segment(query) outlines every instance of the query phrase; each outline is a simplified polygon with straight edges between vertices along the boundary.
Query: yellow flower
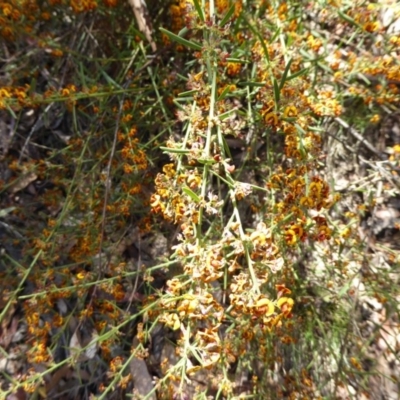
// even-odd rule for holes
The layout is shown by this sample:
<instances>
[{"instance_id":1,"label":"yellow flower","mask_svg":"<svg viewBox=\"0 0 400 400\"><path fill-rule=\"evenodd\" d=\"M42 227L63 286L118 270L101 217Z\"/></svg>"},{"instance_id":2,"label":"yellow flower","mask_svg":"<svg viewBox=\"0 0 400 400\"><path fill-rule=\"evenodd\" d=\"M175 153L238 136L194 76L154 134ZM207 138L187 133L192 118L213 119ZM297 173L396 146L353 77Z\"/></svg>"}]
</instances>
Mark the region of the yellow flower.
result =
<instances>
[{"instance_id":1,"label":"yellow flower","mask_svg":"<svg viewBox=\"0 0 400 400\"><path fill-rule=\"evenodd\" d=\"M308 196L304 196L300 198L300 205L304 206L305 207L312 208L314 205L314 200L310 197Z\"/></svg>"},{"instance_id":2,"label":"yellow flower","mask_svg":"<svg viewBox=\"0 0 400 400\"><path fill-rule=\"evenodd\" d=\"M76 278L77 276L77 279L81 280L85 278L86 274L86 273L85 271L81 271L77 274Z\"/></svg>"},{"instance_id":3,"label":"yellow flower","mask_svg":"<svg viewBox=\"0 0 400 400\"><path fill-rule=\"evenodd\" d=\"M379 22L375 21L371 22L368 22L364 24L363 29L366 31L371 33L374 32L378 31L380 27Z\"/></svg>"},{"instance_id":4,"label":"yellow flower","mask_svg":"<svg viewBox=\"0 0 400 400\"><path fill-rule=\"evenodd\" d=\"M275 113L271 112L267 114L266 114L264 118L264 121L268 124L274 126L274 127L278 125L279 121L278 117Z\"/></svg>"},{"instance_id":5,"label":"yellow flower","mask_svg":"<svg viewBox=\"0 0 400 400\"><path fill-rule=\"evenodd\" d=\"M166 176L170 178L174 177L176 172L174 168L174 164L170 163L172 164L167 164L163 166L163 171Z\"/></svg>"},{"instance_id":6,"label":"yellow flower","mask_svg":"<svg viewBox=\"0 0 400 400\"><path fill-rule=\"evenodd\" d=\"M309 187L309 191L313 198L320 199L321 197L323 186L323 185L321 182L317 181L313 182L312 182Z\"/></svg>"},{"instance_id":7,"label":"yellow flower","mask_svg":"<svg viewBox=\"0 0 400 400\"><path fill-rule=\"evenodd\" d=\"M282 314L286 317L290 316L291 312L292 309L294 304L294 300L290 298L285 297L281 297L281 298L277 300L277 305L281 310Z\"/></svg>"},{"instance_id":8,"label":"yellow flower","mask_svg":"<svg viewBox=\"0 0 400 400\"><path fill-rule=\"evenodd\" d=\"M297 241L298 240L296 234L294 230L290 229L287 229L285 233L285 239L287 244L290 245L294 245Z\"/></svg>"},{"instance_id":9,"label":"yellow flower","mask_svg":"<svg viewBox=\"0 0 400 400\"><path fill-rule=\"evenodd\" d=\"M269 299L265 298L260 298L256 303L255 305L256 313L260 315L261 314L265 316L269 316L273 314L274 314L275 309L274 305Z\"/></svg>"},{"instance_id":10,"label":"yellow flower","mask_svg":"<svg viewBox=\"0 0 400 400\"><path fill-rule=\"evenodd\" d=\"M178 308L179 313L183 318L183 316L193 314L196 310L199 304L199 302L193 295L187 294L184 296L186 300L183 300Z\"/></svg>"},{"instance_id":11,"label":"yellow flower","mask_svg":"<svg viewBox=\"0 0 400 400\"><path fill-rule=\"evenodd\" d=\"M392 148L394 152L394 153L399 154L400 154L400 144L397 144L392 147Z\"/></svg>"},{"instance_id":12,"label":"yellow flower","mask_svg":"<svg viewBox=\"0 0 400 400\"><path fill-rule=\"evenodd\" d=\"M169 327L173 330L176 330L180 328L181 324L179 318L177 314L164 314L164 315L160 317L160 321L164 323L165 325Z\"/></svg>"},{"instance_id":13,"label":"yellow flower","mask_svg":"<svg viewBox=\"0 0 400 400\"><path fill-rule=\"evenodd\" d=\"M12 9L11 5L9 4L4 4L2 7L2 11L4 15L5 16L9 16L11 15L13 10Z\"/></svg>"},{"instance_id":14,"label":"yellow flower","mask_svg":"<svg viewBox=\"0 0 400 400\"><path fill-rule=\"evenodd\" d=\"M194 174L190 174L187 178L187 182L188 186L192 189L195 189L201 186L201 182L202 182L201 176L197 175L193 173Z\"/></svg>"},{"instance_id":15,"label":"yellow flower","mask_svg":"<svg viewBox=\"0 0 400 400\"><path fill-rule=\"evenodd\" d=\"M284 117L287 118L293 117L297 116L298 112L297 108L294 106L287 106L284 111Z\"/></svg>"},{"instance_id":16,"label":"yellow flower","mask_svg":"<svg viewBox=\"0 0 400 400\"><path fill-rule=\"evenodd\" d=\"M174 278L172 279L167 281L167 287L168 287L167 291L172 294L175 295L179 295L181 290L183 287L182 283L176 278Z\"/></svg>"},{"instance_id":17,"label":"yellow flower","mask_svg":"<svg viewBox=\"0 0 400 400\"><path fill-rule=\"evenodd\" d=\"M345 230L344 228L340 234L340 236L344 238L348 238L349 237L351 233L351 229L348 227L345 228Z\"/></svg>"},{"instance_id":18,"label":"yellow flower","mask_svg":"<svg viewBox=\"0 0 400 400\"><path fill-rule=\"evenodd\" d=\"M11 96L11 94L9 90L6 89L8 88L2 87L4 88L0 88L0 98L10 98Z\"/></svg>"}]
</instances>

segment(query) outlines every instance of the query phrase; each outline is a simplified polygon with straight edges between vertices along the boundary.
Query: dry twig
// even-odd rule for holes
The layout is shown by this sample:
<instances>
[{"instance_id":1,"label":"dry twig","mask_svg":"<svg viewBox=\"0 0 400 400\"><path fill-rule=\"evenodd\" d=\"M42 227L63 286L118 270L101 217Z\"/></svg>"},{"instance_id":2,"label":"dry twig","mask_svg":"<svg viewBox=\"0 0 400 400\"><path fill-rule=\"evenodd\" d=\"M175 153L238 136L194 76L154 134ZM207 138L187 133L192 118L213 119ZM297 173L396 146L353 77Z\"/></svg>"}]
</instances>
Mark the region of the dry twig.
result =
<instances>
[{"instance_id":1,"label":"dry twig","mask_svg":"<svg viewBox=\"0 0 400 400\"><path fill-rule=\"evenodd\" d=\"M143 33L150 44L153 52L157 52L157 47L152 37L153 32L151 22L148 14L147 7L144 0L128 0L128 1L132 8L140 31Z\"/></svg>"}]
</instances>

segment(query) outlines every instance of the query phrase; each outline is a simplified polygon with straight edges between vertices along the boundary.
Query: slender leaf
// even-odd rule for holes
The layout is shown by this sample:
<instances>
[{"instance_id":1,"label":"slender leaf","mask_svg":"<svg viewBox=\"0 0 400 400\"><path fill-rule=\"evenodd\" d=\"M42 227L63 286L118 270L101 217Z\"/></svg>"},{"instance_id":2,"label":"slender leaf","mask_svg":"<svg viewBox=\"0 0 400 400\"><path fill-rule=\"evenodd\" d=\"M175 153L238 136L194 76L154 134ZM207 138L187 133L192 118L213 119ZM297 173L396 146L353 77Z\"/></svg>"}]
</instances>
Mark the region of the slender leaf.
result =
<instances>
[{"instance_id":1,"label":"slender leaf","mask_svg":"<svg viewBox=\"0 0 400 400\"><path fill-rule=\"evenodd\" d=\"M172 40L187 47L198 51L202 50L202 46L198 43L191 41L185 39L163 28L160 28L161 32L165 34Z\"/></svg>"},{"instance_id":2,"label":"slender leaf","mask_svg":"<svg viewBox=\"0 0 400 400\"><path fill-rule=\"evenodd\" d=\"M201 21L204 22L205 20L205 19L202 7L201 6L198 1L199 0L193 0L194 5Z\"/></svg>"},{"instance_id":3,"label":"slender leaf","mask_svg":"<svg viewBox=\"0 0 400 400\"><path fill-rule=\"evenodd\" d=\"M300 49L299 52L307 61L314 61L315 59L315 57L314 56L303 49Z\"/></svg>"},{"instance_id":4,"label":"slender leaf","mask_svg":"<svg viewBox=\"0 0 400 400\"><path fill-rule=\"evenodd\" d=\"M230 91L230 85L226 85L226 86L220 95L217 99L217 101L219 101L223 100Z\"/></svg>"},{"instance_id":5,"label":"slender leaf","mask_svg":"<svg viewBox=\"0 0 400 400\"><path fill-rule=\"evenodd\" d=\"M333 73L332 69L327 65L323 62L322 63L318 62L317 61L316 65L327 72L331 74Z\"/></svg>"},{"instance_id":6,"label":"slender leaf","mask_svg":"<svg viewBox=\"0 0 400 400\"><path fill-rule=\"evenodd\" d=\"M160 146L161 147L158 147L166 153L186 154L189 154L190 152L189 150L183 149L176 149Z\"/></svg>"},{"instance_id":7,"label":"slender leaf","mask_svg":"<svg viewBox=\"0 0 400 400\"><path fill-rule=\"evenodd\" d=\"M248 63L248 61L236 58L227 58L226 60L229 62L235 63L246 64Z\"/></svg>"},{"instance_id":8,"label":"slender leaf","mask_svg":"<svg viewBox=\"0 0 400 400\"><path fill-rule=\"evenodd\" d=\"M183 192L184 192L190 197L197 203L201 202L200 201L200 197L189 188L190 187L185 186L183 187L182 188Z\"/></svg>"},{"instance_id":9,"label":"slender leaf","mask_svg":"<svg viewBox=\"0 0 400 400\"><path fill-rule=\"evenodd\" d=\"M286 66L283 74L281 80L279 87L280 92L284 86L285 82L288 80L287 77L290 70L290 67L293 60L291 57L287 65Z\"/></svg>"},{"instance_id":10,"label":"slender leaf","mask_svg":"<svg viewBox=\"0 0 400 400\"><path fill-rule=\"evenodd\" d=\"M278 37L281 32L281 28L279 27L278 27L271 39L270 42L271 43L273 43L277 37Z\"/></svg>"},{"instance_id":11,"label":"slender leaf","mask_svg":"<svg viewBox=\"0 0 400 400\"><path fill-rule=\"evenodd\" d=\"M9 208L1 209L0 212L0 217L4 217L8 215L8 214L12 212L17 208L15 207L7 207Z\"/></svg>"},{"instance_id":12,"label":"slender leaf","mask_svg":"<svg viewBox=\"0 0 400 400\"><path fill-rule=\"evenodd\" d=\"M357 76L361 81L362 79L364 83L369 86L371 85L371 81L363 74L362 73L358 73Z\"/></svg>"},{"instance_id":13,"label":"slender leaf","mask_svg":"<svg viewBox=\"0 0 400 400\"><path fill-rule=\"evenodd\" d=\"M265 87L266 83L264 82L256 82L246 81L242 81L244 82L239 82L238 85L242 86L259 87Z\"/></svg>"},{"instance_id":14,"label":"slender leaf","mask_svg":"<svg viewBox=\"0 0 400 400\"><path fill-rule=\"evenodd\" d=\"M244 18L251 31L257 36L263 49L265 55L266 61L267 59L268 64L270 64L270 60L268 50L264 40L262 36L258 30L254 27L252 26L248 20Z\"/></svg>"},{"instance_id":15,"label":"slender leaf","mask_svg":"<svg viewBox=\"0 0 400 400\"><path fill-rule=\"evenodd\" d=\"M273 83L274 95L275 103L278 104L280 100L280 91L278 83L275 77L273 77L271 78Z\"/></svg>"},{"instance_id":16,"label":"slender leaf","mask_svg":"<svg viewBox=\"0 0 400 400\"><path fill-rule=\"evenodd\" d=\"M198 90L194 89L196 90L185 91L187 92L182 92L178 94L178 97L183 97L188 96L194 94L198 92Z\"/></svg>"},{"instance_id":17,"label":"slender leaf","mask_svg":"<svg viewBox=\"0 0 400 400\"><path fill-rule=\"evenodd\" d=\"M178 32L178 36L183 37L187 36L186 35L189 31L189 30L186 26L184 27Z\"/></svg>"},{"instance_id":18,"label":"slender leaf","mask_svg":"<svg viewBox=\"0 0 400 400\"><path fill-rule=\"evenodd\" d=\"M173 101L180 102L186 102L191 101L189 102L193 101L193 97L191 96L187 96L189 97L179 97Z\"/></svg>"},{"instance_id":19,"label":"slender leaf","mask_svg":"<svg viewBox=\"0 0 400 400\"><path fill-rule=\"evenodd\" d=\"M289 81L302 75L303 75L309 71L309 68L305 68L301 70L294 73L288 77L287 76L286 81Z\"/></svg>"},{"instance_id":20,"label":"slender leaf","mask_svg":"<svg viewBox=\"0 0 400 400\"><path fill-rule=\"evenodd\" d=\"M31 96L34 92L35 93L37 82L37 80L34 76L31 81L31 83L29 89L29 93Z\"/></svg>"},{"instance_id":21,"label":"slender leaf","mask_svg":"<svg viewBox=\"0 0 400 400\"><path fill-rule=\"evenodd\" d=\"M303 135L307 134L306 133L305 131L300 125L296 124L295 125L296 129Z\"/></svg>"},{"instance_id":22,"label":"slender leaf","mask_svg":"<svg viewBox=\"0 0 400 400\"><path fill-rule=\"evenodd\" d=\"M347 22L361 29L363 28L351 17L345 13L340 10L338 10L338 12L339 16Z\"/></svg>"},{"instance_id":23,"label":"slender leaf","mask_svg":"<svg viewBox=\"0 0 400 400\"><path fill-rule=\"evenodd\" d=\"M220 22L219 25L222 27L229 21L235 10L235 2L233 2L233 3L223 18Z\"/></svg>"},{"instance_id":24,"label":"slender leaf","mask_svg":"<svg viewBox=\"0 0 400 400\"><path fill-rule=\"evenodd\" d=\"M232 109L224 113L218 115L218 117L220 120L224 120L228 118L232 115L237 113L238 110L236 109Z\"/></svg>"},{"instance_id":25,"label":"slender leaf","mask_svg":"<svg viewBox=\"0 0 400 400\"><path fill-rule=\"evenodd\" d=\"M7 111L11 114L14 119L17 119L17 116L10 106L6 104Z\"/></svg>"},{"instance_id":26,"label":"slender leaf","mask_svg":"<svg viewBox=\"0 0 400 400\"><path fill-rule=\"evenodd\" d=\"M186 111L184 107L175 99L174 98L173 103L182 111Z\"/></svg>"},{"instance_id":27,"label":"slender leaf","mask_svg":"<svg viewBox=\"0 0 400 400\"><path fill-rule=\"evenodd\" d=\"M109 85L116 87L120 89L123 89L119 84L106 73L103 69L99 68L100 72L106 80Z\"/></svg>"}]
</instances>

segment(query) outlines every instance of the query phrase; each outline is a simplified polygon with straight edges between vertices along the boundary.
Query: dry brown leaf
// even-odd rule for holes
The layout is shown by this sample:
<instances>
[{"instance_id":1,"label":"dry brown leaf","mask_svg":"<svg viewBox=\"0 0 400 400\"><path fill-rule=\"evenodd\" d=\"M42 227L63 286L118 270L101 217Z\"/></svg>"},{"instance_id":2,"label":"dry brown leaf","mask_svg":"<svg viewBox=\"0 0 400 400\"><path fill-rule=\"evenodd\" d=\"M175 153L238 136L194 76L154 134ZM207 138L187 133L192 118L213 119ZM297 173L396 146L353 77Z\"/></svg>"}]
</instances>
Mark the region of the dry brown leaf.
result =
<instances>
[{"instance_id":1,"label":"dry brown leaf","mask_svg":"<svg viewBox=\"0 0 400 400\"><path fill-rule=\"evenodd\" d=\"M20 191L26 188L31 183L35 181L38 177L34 172L28 172L24 174L13 183L8 190L9 190L10 193L15 194Z\"/></svg>"},{"instance_id":2,"label":"dry brown leaf","mask_svg":"<svg viewBox=\"0 0 400 400\"><path fill-rule=\"evenodd\" d=\"M12 303L8 308L5 314L1 320L0 329L0 345L5 349L7 349L13 338L13 337L17 330L18 326L18 318L15 317L16 304ZM1 309L4 310L7 303L2 304L3 300L0 300Z\"/></svg>"},{"instance_id":3,"label":"dry brown leaf","mask_svg":"<svg viewBox=\"0 0 400 400\"><path fill-rule=\"evenodd\" d=\"M72 370L70 366L68 365L64 365L54 373L51 377L49 381L46 385L46 393L48 394L52 392L58 385L58 384L62 378L63 379L68 380L72 375Z\"/></svg>"},{"instance_id":4,"label":"dry brown leaf","mask_svg":"<svg viewBox=\"0 0 400 400\"><path fill-rule=\"evenodd\" d=\"M97 340L98 336L97 332L94 329L91 334L83 338L79 330L80 329L76 329L70 340L69 348L71 356L73 357L76 362L83 362L94 358L98 349L99 345Z\"/></svg>"},{"instance_id":5,"label":"dry brown leaf","mask_svg":"<svg viewBox=\"0 0 400 400\"><path fill-rule=\"evenodd\" d=\"M11 394L7 396L6 400L25 400L28 398L27 394L22 388L18 388L16 392L16 393Z\"/></svg>"}]
</instances>

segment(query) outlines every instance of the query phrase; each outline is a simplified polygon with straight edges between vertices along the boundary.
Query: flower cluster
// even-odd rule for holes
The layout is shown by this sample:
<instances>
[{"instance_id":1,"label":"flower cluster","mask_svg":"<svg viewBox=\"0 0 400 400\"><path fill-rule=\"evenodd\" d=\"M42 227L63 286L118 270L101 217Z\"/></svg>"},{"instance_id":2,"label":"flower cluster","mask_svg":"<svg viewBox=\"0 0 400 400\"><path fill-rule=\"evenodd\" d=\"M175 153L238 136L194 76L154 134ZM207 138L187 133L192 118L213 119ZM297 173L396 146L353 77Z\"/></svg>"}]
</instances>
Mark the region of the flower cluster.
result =
<instances>
[{"instance_id":1,"label":"flower cluster","mask_svg":"<svg viewBox=\"0 0 400 400\"><path fill-rule=\"evenodd\" d=\"M235 166L230 157L226 139L230 135L241 139L240 130L246 127L243 121L236 117L237 103L233 100L237 91L236 80L242 72L242 63L228 60L228 54L222 45L226 32L210 22L204 26L201 21L191 19L191 24L212 34L213 48L205 41L202 53L196 56L216 65L214 79L212 70L190 73L187 82L187 89L192 94L193 104L182 104L177 114L179 120L188 126L183 140L171 137L165 150L170 154L173 163L164 165L162 174L158 174L155 181L155 191L151 200L152 211L179 225L180 230L174 256L182 264L183 276L167 282L166 294L160 300L162 311L159 318L166 326L181 333L178 351L184 356L189 341L194 341L201 366L192 366L190 357L185 373L191 373L203 368L226 366L239 355L244 343L230 342L230 336L222 334L223 325L233 320L234 331L240 336L250 332L268 332L283 328L292 315L294 300L288 296L292 292L283 284L271 285L270 275L282 271L285 263L279 245L279 238L264 221L246 233L237 205L253 195L252 185L235 180ZM213 175L219 182L227 185L225 199L219 194L206 194L206 186ZM324 201L327 189L318 181L319 186L313 185L310 197L318 204ZM282 114L288 120L297 116L297 108L289 103ZM222 16L229 2L219 2L216 6L216 12ZM223 207L226 202L231 204L232 217L224 215ZM298 190L298 197L306 195L305 183ZM304 139L308 143L315 140L311 133ZM221 294L221 281L225 280L225 295ZM259 99L269 95L259 92Z\"/></svg>"}]
</instances>

